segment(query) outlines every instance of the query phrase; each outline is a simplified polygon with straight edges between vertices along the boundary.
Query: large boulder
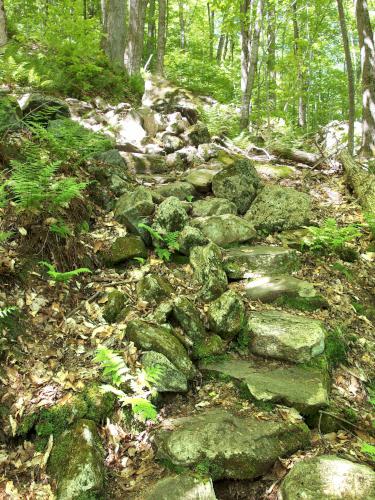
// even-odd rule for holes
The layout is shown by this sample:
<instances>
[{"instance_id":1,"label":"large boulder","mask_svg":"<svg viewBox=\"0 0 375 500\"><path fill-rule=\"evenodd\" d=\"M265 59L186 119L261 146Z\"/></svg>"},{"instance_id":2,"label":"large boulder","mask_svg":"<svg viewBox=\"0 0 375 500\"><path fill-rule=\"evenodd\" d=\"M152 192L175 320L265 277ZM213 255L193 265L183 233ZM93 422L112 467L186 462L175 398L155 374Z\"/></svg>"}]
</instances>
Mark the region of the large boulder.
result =
<instances>
[{"instance_id":1,"label":"large boulder","mask_svg":"<svg viewBox=\"0 0 375 500\"><path fill-rule=\"evenodd\" d=\"M375 500L375 473L370 467L352 462L333 455L324 455L319 457L307 458L296 463L292 469L283 481L278 496L279 500Z\"/></svg>"},{"instance_id":2,"label":"large boulder","mask_svg":"<svg viewBox=\"0 0 375 500\"><path fill-rule=\"evenodd\" d=\"M151 225L151 216L154 212L155 208L151 193L148 189L140 186L133 191L124 193L117 201L115 208L115 219L122 224L124 224L128 231L140 236L148 245L151 241L149 233L145 230L139 227L140 223Z\"/></svg>"},{"instance_id":3,"label":"large boulder","mask_svg":"<svg viewBox=\"0 0 375 500\"><path fill-rule=\"evenodd\" d=\"M216 496L213 487L212 480L208 478L203 478L190 473L177 474L179 475L170 476L160 480L152 487L150 492L146 495L145 500L216 500Z\"/></svg>"},{"instance_id":4,"label":"large boulder","mask_svg":"<svg viewBox=\"0 0 375 500\"><path fill-rule=\"evenodd\" d=\"M152 382L152 386L159 392L179 392L184 393L188 391L186 375L179 371L169 359L161 353L152 351L148 351L142 355L141 362L143 369Z\"/></svg>"},{"instance_id":5,"label":"large boulder","mask_svg":"<svg viewBox=\"0 0 375 500\"><path fill-rule=\"evenodd\" d=\"M177 197L171 196L162 202L158 207L155 213L153 228L156 231L161 234L165 234L182 230L187 223L188 217L185 206Z\"/></svg>"},{"instance_id":6,"label":"large boulder","mask_svg":"<svg viewBox=\"0 0 375 500\"><path fill-rule=\"evenodd\" d=\"M210 304L208 311L208 317L210 328L211 330L227 340L231 340L244 328L245 322L245 308L241 297L231 290L228 290L217 299Z\"/></svg>"},{"instance_id":7,"label":"large boulder","mask_svg":"<svg viewBox=\"0 0 375 500\"><path fill-rule=\"evenodd\" d=\"M198 227L206 237L219 246L223 248L250 241L256 237L256 232L253 225L242 218L232 214L225 214L208 217L201 217L193 219L189 224L193 227Z\"/></svg>"},{"instance_id":8,"label":"large boulder","mask_svg":"<svg viewBox=\"0 0 375 500\"><path fill-rule=\"evenodd\" d=\"M206 143L210 141L210 135L207 126L201 122L197 122L197 123L189 127L183 135L183 139L189 144L195 146Z\"/></svg>"},{"instance_id":9,"label":"large boulder","mask_svg":"<svg viewBox=\"0 0 375 500\"><path fill-rule=\"evenodd\" d=\"M157 274L153 273L149 273L141 278L137 285L137 290L138 298L144 301L152 303L158 303L166 299L171 297L173 293L173 288L167 280L161 276Z\"/></svg>"},{"instance_id":10,"label":"large boulder","mask_svg":"<svg viewBox=\"0 0 375 500\"><path fill-rule=\"evenodd\" d=\"M199 246L205 246L208 242L208 240L201 231L197 228L189 226L185 226L183 230L180 233L178 237L179 252L185 255L189 255L192 248Z\"/></svg>"},{"instance_id":11,"label":"large boulder","mask_svg":"<svg viewBox=\"0 0 375 500\"><path fill-rule=\"evenodd\" d=\"M302 227L310 224L311 214L311 200L309 195L298 191L292 188L286 188L278 186L266 186L258 195L245 216L246 219L253 223L256 229L269 233Z\"/></svg>"},{"instance_id":12,"label":"large boulder","mask_svg":"<svg viewBox=\"0 0 375 500\"><path fill-rule=\"evenodd\" d=\"M201 168L197 168L192 170L186 175L185 180L191 184L200 192L207 192L211 189L212 180L215 174L215 171L209 169Z\"/></svg>"},{"instance_id":13,"label":"large boulder","mask_svg":"<svg viewBox=\"0 0 375 500\"><path fill-rule=\"evenodd\" d=\"M248 323L250 334L250 349L253 353L261 356L274 358L295 363L305 363L311 361L312 358L323 353L325 345L325 330L320 322L303 316L299 316L280 311L274 311L270 310L263 312L253 312L250 317Z\"/></svg>"},{"instance_id":14,"label":"large boulder","mask_svg":"<svg viewBox=\"0 0 375 500\"><path fill-rule=\"evenodd\" d=\"M199 311L195 305L188 298L184 297L179 297L174 300L173 305L173 316L174 318L188 337L193 341L204 338L206 333L205 329L204 324Z\"/></svg>"},{"instance_id":15,"label":"large boulder","mask_svg":"<svg viewBox=\"0 0 375 500\"><path fill-rule=\"evenodd\" d=\"M105 265L112 267L123 263L131 259L140 258L146 259L148 255L147 250L143 241L138 235L130 234L123 237L117 238L112 244L108 250L102 252L102 259Z\"/></svg>"},{"instance_id":16,"label":"large boulder","mask_svg":"<svg viewBox=\"0 0 375 500\"><path fill-rule=\"evenodd\" d=\"M162 200L169 197L173 196L178 198L179 200L184 201L188 200L191 197L196 197L197 193L194 187L190 183L181 181L177 181L159 185L154 187L153 190L154 197L156 196L157 200Z\"/></svg>"},{"instance_id":17,"label":"large boulder","mask_svg":"<svg viewBox=\"0 0 375 500\"><path fill-rule=\"evenodd\" d=\"M133 320L128 323L126 330L126 338L131 341L139 348L146 351L155 351L160 353L167 357L175 367L190 379L195 376L196 371L194 366L189 357L185 348L181 343L174 335L173 330L146 321L138 320Z\"/></svg>"},{"instance_id":18,"label":"large boulder","mask_svg":"<svg viewBox=\"0 0 375 500\"><path fill-rule=\"evenodd\" d=\"M69 106L62 100L54 97L36 93L30 93L22 96L18 101L20 107L22 111L25 121L29 120L36 121L44 125L48 124L49 121L63 117L70 118Z\"/></svg>"},{"instance_id":19,"label":"large boulder","mask_svg":"<svg viewBox=\"0 0 375 500\"><path fill-rule=\"evenodd\" d=\"M186 145L185 144L184 140L180 137L172 133L168 132L163 132L165 133L157 134L157 139L166 153L172 153L184 147Z\"/></svg>"},{"instance_id":20,"label":"large boulder","mask_svg":"<svg viewBox=\"0 0 375 500\"><path fill-rule=\"evenodd\" d=\"M260 187L260 179L251 161L246 159L238 159L230 166L225 168L213 177L212 185L212 189L215 196L221 198L225 198L234 203L237 207L239 213L242 214L246 213L255 198Z\"/></svg>"},{"instance_id":21,"label":"large boulder","mask_svg":"<svg viewBox=\"0 0 375 500\"><path fill-rule=\"evenodd\" d=\"M57 498L60 500L68 500L85 498L95 500L103 499L104 493L104 482L105 478L104 459L104 451L102 447L95 423L90 420L80 420L75 424L73 428L64 432L54 443L48 463L48 471L51 476L57 483Z\"/></svg>"},{"instance_id":22,"label":"large boulder","mask_svg":"<svg viewBox=\"0 0 375 500\"><path fill-rule=\"evenodd\" d=\"M300 266L300 262L296 251L288 248L265 246L240 246L242 247L226 250L224 256L224 268L228 276L232 279L250 278L255 275L274 274L282 274L298 270Z\"/></svg>"},{"instance_id":23,"label":"large boulder","mask_svg":"<svg viewBox=\"0 0 375 500\"><path fill-rule=\"evenodd\" d=\"M226 214L230 214L237 215L237 208L235 204L224 198L216 198L214 197L201 200L198 200L192 203L192 213L193 217L204 217L222 215Z\"/></svg>"},{"instance_id":24,"label":"large boulder","mask_svg":"<svg viewBox=\"0 0 375 500\"><path fill-rule=\"evenodd\" d=\"M158 174L162 174L169 171L165 156L155 154L151 153L123 153L122 155L129 170L130 171L135 174L148 174L153 175Z\"/></svg>"},{"instance_id":25,"label":"large boulder","mask_svg":"<svg viewBox=\"0 0 375 500\"><path fill-rule=\"evenodd\" d=\"M277 403L296 408L300 412L305 415L314 414L329 405L327 386L328 375L326 370L298 365L292 366L282 366L278 363L268 361L266 365L242 359L226 359L209 362L201 362L199 367L201 372L211 378L230 378L238 382L241 387L247 390L250 398L257 401Z\"/></svg>"},{"instance_id":26,"label":"large boulder","mask_svg":"<svg viewBox=\"0 0 375 500\"><path fill-rule=\"evenodd\" d=\"M215 479L229 478L234 479L252 479L259 476L269 470L278 458L286 456L309 444L310 436L309 430L296 411L290 411L289 415L285 414L285 419L275 420L263 420L250 416L237 416L226 410L220 409L210 409L196 415L173 419L168 425L155 433L155 443L157 447L157 458L166 459L176 466L191 467L205 467L208 473Z\"/></svg>"},{"instance_id":27,"label":"large boulder","mask_svg":"<svg viewBox=\"0 0 375 500\"><path fill-rule=\"evenodd\" d=\"M215 243L210 243L205 246L194 247L190 253L190 263L194 271L194 278L201 285L200 295L203 300L210 301L220 296L227 288L228 284L227 277L222 266L222 253L219 247Z\"/></svg>"}]
</instances>

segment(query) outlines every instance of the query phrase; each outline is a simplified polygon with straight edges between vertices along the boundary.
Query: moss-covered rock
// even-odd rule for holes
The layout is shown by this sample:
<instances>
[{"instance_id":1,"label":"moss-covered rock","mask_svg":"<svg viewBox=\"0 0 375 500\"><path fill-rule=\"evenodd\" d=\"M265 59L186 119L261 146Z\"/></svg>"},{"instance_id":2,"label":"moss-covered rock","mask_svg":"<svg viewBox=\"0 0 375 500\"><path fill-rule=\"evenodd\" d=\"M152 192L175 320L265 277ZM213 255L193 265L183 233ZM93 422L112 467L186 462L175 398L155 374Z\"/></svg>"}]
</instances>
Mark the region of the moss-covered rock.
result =
<instances>
[{"instance_id":1,"label":"moss-covered rock","mask_svg":"<svg viewBox=\"0 0 375 500\"><path fill-rule=\"evenodd\" d=\"M107 302L103 311L103 316L105 320L109 323L114 323L125 306L127 301L127 297L121 292L116 290L109 293Z\"/></svg>"},{"instance_id":2,"label":"moss-covered rock","mask_svg":"<svg viewBox=\"0 0 375 500\"><path fill-rule=\"evenodd\" d=\"M212 184L212 190L216 197L227 199L235 204L240 214L244 214L249 208L254 199L261 184L260 179L251 161L246 159L238 159L230 166L224 169L219 173L214 176Z\"/></svg>"},{"instance_id":3,"label":"moss-covered rock","mask_svg":"<svg viewBox=\"0 0 375 500\"><path fill-rule=\"evenodd\" d=\"M244 328L245 322L245 308L241 297L232 290L228 290L217 299L210 304L208 311L208 317L210 328L211 330L227 340L231 340Z\"/></svg>"},{"instance_id":4,"label":"moss-covered rock","mask_svg":"<svg viewBox=\"0 0 375 500\"><path fill-rule=\"evenodd\" d=\"M126 330L126 338L134 342L137 347L146 351L155 351L160 353L167 357L176 367L179 370L190 379L195 376L196 372L195 368L189 357L185 348L177 338L173 334L171 329L148 322L140 320L133 320L128 323Z\"/></svg>"},{"instance_id":5,"label":"moss-covered rock","mask_svg":"<svg viewBox=\"0 0 375 500\"><path fill-rule=\"evenodd\" d=\"M57 483L57 500L99 500L103 498L105 473L104 466L104 452L95 423L90 420L81 420L76 423L72 429L66 431L56 440L51 453L48 464L48 472Z\"/></svg>"},{"instance_id":6,"label":"moss-covered rock","mask_svg":"<svg viewBox=\"0 0 375 500\"><path fill-rule=\"evenodd\" d=\"M259 476L271 468L277 459L288 455L309 444L310 438L309 430L297 412L291 410L285 419L271 420L263 420L250 416L236 416L230 412L222 409L211 409L193 416L174 419L169 428L158 430L155 435L155 443L157 447L157 458L162 459L168 459L177 466L191 467L197 469L205 465L206 471L215 479L231 478L236 479L251 479Z\"/></svg>"},{"instance_id":7,"label":"moss-covered rock","mask_svg":"<svg viewBox=\"0 0 375 500\"><path fill-rule=\"evenodd\" d=\"M210 142L210 135L207 126L201 122L197 122L197 123L188 128L183 135L183 139L189 144L196 146Z\"/></svg>"},{"instance_id":8,"label":"moss-covered rock","mask_svg":"<svg viewBox=\"0 0 375 500\"><path fill-rule=\"evenodd\" d=\"M179 252L180 252L184 255L189 255L192 248L199 246L204 246L208 243L208 239L204 235L199 229L188 225L184 227L184 228L180 233L178 237Z\"/></svg>"},{"instance_id":9,"label":"moss-covered rock","mask_svg":"<svg viewBox=\"0 0 375 500\"><path fill-rule=\"evenodd\" d=\"M245 218L253 224L257 230L260 230L268 234L274 232L303 227L310 223L311 215L311 200L309 195L298 191L292 188L286 188L278 186L266 186L258 195L248 211L246 213Z\"/></svg>"},{"instance_id":10,"label":"moss-covered rock","mask_svg":"<svg viewBox=\"0 0 375 500\"><path fill-rule=\"evenodd\" d=\"M212 480L208 478L203 478L193 474L185 473L184 474L169 476L158 481L145 496L145 500L216 500L216 496L213 487Z\"/></svg>"},{"instance_id":11,"label":"moss-covered rock","mask_svg":"<svg viewBox=\"0 0 375 500\"><path fill-rule=\"evenodd\" d=\"M199 311L196 307L188 298L184 297L177 297L173 302L173 316L187 336L193 341L204 338L205 334L205 328Z\"/></svg>"},{"instance_id":12,"label":"moss-covered rock","mask_svg":"<svg viewBox=\"0 0 375 500\"><path fill-rule=\"evenodd\" d=\"M319 457L307 458L296 463L293 468L285 478L282 483L280 490L280 500L295 500L299 498L306 500L375 500L375 473L370 467L352 462L333 455L324 455Z\"/></svg>"},{"instance_id":13,"label":"moss-covered rock","mask_svg":"<svg viewBox=\"0 0 375 500\"><path fill-rule=\"evenodd\" d=\"M192 355L193 359L202 359L223 354L226 352L227 346L226 342L218 335L214 334L212 335L206 335L205 337L195 340L192 349Z\"/></svg>"},{"instance_id":14,"label":"moss-covered rock","mask_svg":"<svg viewBox=\"0 0 375 500\"><path fill-rule=\"evenodd\" d=\"M186 376L176 368L166 356L158 352L149 351L149 352L144 353L141 359L142 366L152 385L158 392L178 392L185 393L188 389Z\"/></svg>"},{"instance_id":15,"label":"moss-covered rock","mask_svg":"<svg viewBox=\"0 0 375 500\"><path fill-rule=\"evenodd\" d=\"M236 205L232 202L224 198L217 198L213 197L205 199L201 200L198 200L192 203L192 215L195 217L205 217L229 214L237 215L237 209Z\"/></svg>"},{"instance_id":16,"label":"moss-covered rock","mask_svg":"<svg viewBox=\"0 0 375 500\"><path fill-rule=\"evenodd\" d=\"M242 218L232 214L225 214L222 215L198 218L193 219L190 223L192 227L198 227L207 238L219 246L224 248L253 240L256 236L256 232L253 225Z\"/></svg>"},{"instance_id":17,"label":"moss-covered rock","mask_svg":"<svg viewBox=\"0 0 375 500\"><path fill-rule=\"evenodd\" d=\"M102 252L102 259L106 266L115 266L135 258L142 258L146 259L148 255L146 247L141 237L134 234L130 234L123 237L117 238L108 250Z\"/></svg>"},{"instance_id":18,"label":"moss-covered rock","mask_svg":"<svg viewBox=\"0 0 375 500\"><path fill-rule=\"evenodd\" d=\"M65 117L70 118L70 113L69 108L65 101L52 96L48 96L37 93L33 93L21 98L21 106L24 118L28 120L36 121L44 125L48 124L48 122L57 118Z\"/></svg>"},{"instance_id":19,"label":"moss-covered rock","mask_svg":"<svg viewBox=\"0 0 375 500\"><path fill-rule=\"evenodd\" d=\"M181 231L187 223L188 217L185 206L183 204L177 197L171 196L162 202L157 209L154 218L153 229L159 233L164 235L172 232Z\"/></svg>"},{"instance_id":20,"label":"moss-covered rock","mask_svg":"<svg viewBox=\"0 0 375 500\"><path fill-rule=\"evenodd\" d=\"M216 172L212 170L203 168L192 169L186 176L184 179L195 187L197 191L202 192L208 192L211 186L213 177Z\"/></svg>"},{"instance_id":21,"label":"moss-covered rock","mask_svg":"<svg viewBox=\"0 0 375 500\"><path fill-rule=\"evenodd\" d=\"M153 189L153 193L154 199L156 198L157 202L160 202L167 198L172 197L172 196L177 198L181 201L187 200L191 197L197 197L197 192L193 185L187 182L180 181L176 181L157 186Z\"/></svg>"},{"instance_id":22,"label":"moss-covered rock","mask_svg":"<svg viewBox=\"0 0 375 500\"><path fill-rule=\"evenodd\" d=\"M222 266L222 253L219 247L213 243L211 243L203 247L195 247L191 250L190 257L190 263L194 270L194 277L201 286L200 295L204 301L208 301L212 300L224 293L227 288L228 284L227 278Z\"/></svg>"},{"instance_id":23,"label":"moss-covered rock","mask_svg":"<svg viewBox=\"0 0 375 500\"><path fill-rule=\"evenodd\" d=\"M116 149L112 149L107 151L95 154L94 159L104 164L116 167L120 169L124 169L125 171L126 166L125 162L119 151Z\"/></svg>"},{"instance_id":24,"label":"moss-covered rock","mask_svg":"<svg viewBox=\"0 0 375 500\"><path fill-rule=\"evenodd\" d=\"M161 276L154 273L151 273L144 276L140 280L137 285L137 290L138 298L144 301L152 303L157 303L161 302L166 299L171 297L174 291L171 285L166 279Z\"/></svg>"}]
</instances>

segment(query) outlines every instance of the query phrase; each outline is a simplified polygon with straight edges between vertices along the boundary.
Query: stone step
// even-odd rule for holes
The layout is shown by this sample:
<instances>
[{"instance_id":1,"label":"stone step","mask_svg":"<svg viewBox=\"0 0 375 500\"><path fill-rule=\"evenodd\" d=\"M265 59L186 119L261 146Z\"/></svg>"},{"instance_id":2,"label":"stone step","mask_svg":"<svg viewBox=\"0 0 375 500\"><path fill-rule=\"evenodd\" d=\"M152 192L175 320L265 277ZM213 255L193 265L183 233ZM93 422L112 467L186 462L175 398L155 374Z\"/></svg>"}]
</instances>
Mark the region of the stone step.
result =
<instances>
[{"instance_id":1,"label":"stone step","mask_svg":"<svg viewBox=\"0 0 375 500\"><path fill-rule=\"evenodd\" d=\"M201 413L191 416L172 419L164 422L164 427L156 432L154 438L157 449L157 458L167 460L176 466L196 468L203 468L214 480L227 478L232 479L251 479L259 476L269 470L279 457L284 457L308 445L310 441L310 434L309 430L298 413L292 409L285 413L284 418L268 416L267 420L258 419L254 416L246 415L238 416L227 410L217 408L205 410Z\"/></svg>"},{"instance_id":2,"label":"stone step","mask_svg":"<svg viewBox=\"0 0 375 500\"><path fill-rule=\"evenodd\" d=\"M234 279L242 279L267 274L280 274L289 273L298 270L300 266L300 262L296 251L288 248L268 246L242 246L226 250L224 257L224 268L229 278Z\"/></svg>"},{"instance_id":3,"label":"stone step","mask_svg":"<svg viewBox=\"0 0 375 500\"><path fill-rule=\"evenodd\" d=\"M160 480L155 484L144 498L144 500L216 500L216 497L211 479L199 477L191 473L185 473L183 474L173 475Z\"/></svg>"},{"instance_id":4,"label":"stone step","mask_svg":"<svg viewBox=\"0 0 375 500\"><path fill-rule=\"evenodd\" d=\"M250 335L250 351L257 355L278 359L294 363L306 363L311 361L313 357L320 355L324 352L325 342L325 331L320 321L276 310L260 312L254 312L249 316L248 324Z\"/></svg>"},{"instance_id":5,"label":"stone step","mask_svg":"<svg viewBox=\"0 0 375 500\"><path fill-rule=\"evenodd\" d=\"M230 378L236 381L249 392L250 397L258 401L266 402L279 403L296 408L300 412L305 415L310 415L329 405L327 386L328 375L327 370L302 366L284 366L279 363L269 362L265 365L259 361L238 359L228 359L210 362L202 362L199 367L202 373L210 377Z\"/></svg>"},{"instance_id":6,"label":"stone step","mask_svg":"<svg viewBox=\"0 0 375 500\"><path fill-rule=\"evenodd\" d=\"M216 216L195 218L191 221L190 226L199 228L205 236L220 247L228 247L234 244L244 243L253 239L256 237L256 232L252 224L237 216L232 214L225 214Z\"/></svg>"}]
</instances>

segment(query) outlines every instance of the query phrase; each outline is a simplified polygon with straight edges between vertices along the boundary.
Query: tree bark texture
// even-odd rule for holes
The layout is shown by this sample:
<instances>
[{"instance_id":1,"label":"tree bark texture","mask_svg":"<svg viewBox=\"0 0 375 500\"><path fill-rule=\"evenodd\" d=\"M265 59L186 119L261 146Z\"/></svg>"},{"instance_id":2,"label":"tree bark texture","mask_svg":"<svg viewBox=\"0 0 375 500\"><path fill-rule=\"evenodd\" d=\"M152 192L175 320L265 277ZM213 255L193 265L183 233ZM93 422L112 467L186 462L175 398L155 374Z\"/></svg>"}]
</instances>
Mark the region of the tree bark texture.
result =
<instances>
[{"instance_id":1,"label":"tree bark texture","mask_svg":"<svg viewBox=\"0 0 375 500\"><path fill-rule=\"evenodd\" d=\"M145 17L146 13L147 0L130 0L128 36L124 59L126 68L130 76L134 75L139 73L141 68L143 52L144 38Z\"/></svg>"},{"instance_id":2,"label":"tree bark texture","mask_svg":"<svg viewBox=\"0 0 375 500\"><path fill-rule=\"evenodd\" d=\"M8 39L7 30L6 19L3 0L0 0L0 47L4 46L7 43Z\"/></svg>"},{"instance_id":3,"label":"tree bark texture","mask_svg":"<svg viewBox=\"0 0 375 500\"><path fill-rule=\"evenodd\" d=\"M164 63L166 40L166 30L167 8L167 0L159 0L159 10L158 29L157 52L157 56L156 73L162 76L164 75Z\"/></svg>"},{"instance_id":4,"label":"tree bark texture","mask_svg":"<svg viewBox=\"0 0 375 500\"><path fill-rule=\"evenodd\" d=\"M307 118L306 98L305 93L305 79L303 67L303 61L302 52L299 40L300 38L300 31L298 21L298 9L297 0L292 0L292 15L294 38L294 51L297 67L298 91L298 126L303 128L306 126Z\"/></svg>"},{"instance_id":5,"label":"tree bark texture","mask_svg":"<svg viewBox=\"0 0 375 500\"><path fill-rule=\"evenodd\" d=\"M375 175L368 172L346 152L342 152L340 157L345 173L347 181L356 196L364 211L369 213L375 216Z\"/></svg>"},{"instance_id":6,"label":"tree bark texture","mask_svg":"<svg viewBox=\"0 0 375 500\"><path fill-rule=\"evenodd\" d=\"M123 66L124 62L125 36L125 24L126 4L124 0L101 0L103 32L104 36L102 42L103 49L112 63Z\"/></svg>"}]
</instances>

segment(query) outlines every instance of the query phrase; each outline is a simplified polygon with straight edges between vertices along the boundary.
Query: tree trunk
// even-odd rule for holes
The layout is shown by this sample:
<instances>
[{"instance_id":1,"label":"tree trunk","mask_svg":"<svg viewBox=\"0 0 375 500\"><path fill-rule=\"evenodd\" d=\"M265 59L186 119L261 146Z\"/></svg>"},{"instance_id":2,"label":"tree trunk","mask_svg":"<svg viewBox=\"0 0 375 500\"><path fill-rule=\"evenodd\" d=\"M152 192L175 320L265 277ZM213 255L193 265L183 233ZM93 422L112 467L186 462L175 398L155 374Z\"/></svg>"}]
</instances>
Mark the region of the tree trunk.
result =
<instances>
[{"instance_id":1,"label":"tree trunk","mask_svg":"<svg viewBox=\"0 0 375 500\"><path fill-rule=\"evenodd\" d=\"M102 41L102 45L105 52L112 63L123 66L124 62L125 34L125 4L124 0L101 0L103 29L104 35Z\"/></svg>"},{"instance_id":2,"label":"tree trunk","mask_svg":"<svg viewBox=\"0 0 375 500\"><path fill-rule=\"evenodd\" d=\"M314 166L322 159L319 155L312 153L300 150L294 150L286 148L283 149L279 148L273 148L272 153L276 156L284 159L293 161L299 163L303 163L307 165Z\"/></svg>"},{"instance_id":3,"label":"tree trunk","mask_svg":"<svg viewBox=\"0 0 375 500\"><path fill-rule=\"evenodd\" d=\"M0 0L0 47L4 46L7 43L8 39L7 32L6 19L4 7L3 0Z\"/></svg>"},{"instance_id":4,"label":"tree trunk","mask_svg":"<svg viewBox=\"0 0 375 500\"><path fill-rule=\"evenodd\" d=\"M368 9L367 0L354 0L359 42L361 54L362 90L362 140L361 155L368 157L375 157L375 54L374 37Z\"/></svg>"},{"instance_id":5,"label":"tree trunk","mask_svg":"<svg viewBox=\"0 0 375 500\"><path fill-rule=\"evenodd\" d=\"M249 59L245 89L242 96L240 126L242 130L247 129L249 125L250 107L252 96L255 77L257 67L259 47L260 36L263 18L264 0L257 0L256 18L254 23L254 27L252 31L251 42L249 53Z\"/></svg>"},{"instance_id":6,"label":"tree trunk","mask_svg":"<svg viewBox=\"0 0 375 500\"><path fill-rule=\"evenodd\" d=\"M267 71L267 91L268 103L267 105L268 109L273 111L276 107L276 74L275 70L276 58L276 33L275 12L270 3L268 1L267 16L267 57L266 61Z\"/></svg>"},{"instance_id":7,"label":"tree trunk","mask_svg":"<svg viewBox=\"0 0 375 500\"><path fill-rule=\"evenodd\" d=\"M87 0L83 0L83 17L86 21L87 17Z\"/></svg>"},{"instance_id":8,"label":"tree trunk","mask_svg":"<svg viewBox=\"0 0 375 500\"><path fill-rule=\"evenodd\" d=\"M363 209L373 215L375 215L375 176L364 169L359 163L355 162L351 156L347 152L342 152L340 157L348 183L353 190Z\"/></svg>"},{"instance_id":9,"label":"tree trunk","mask_svg":"<svg viewBox=\"0 0 375 500\"><path fill-rule=\"evenodd\" d=\"M342 0L337 0L340 25L342 35L346 66L348 81L348 91L349 117L348 146L349 155L353 155L354 149L354 135L355 113L355 86L354 73L351 54L344 9Z\"/></svg>"},{"instance_id":10,"label":"tree trunk","mask_svg":"<svg viewBox=\"0 0 375 500\"><path fill-rule=\"evenodd\" d=\"M219 40L216 57L217 62L220 63L222 59L223 55L224 46L226 38L226 36L225 34L221 34Z\"/></svg>"},{"instance_id":11,"label":"tree trunk","mask_svg":"<svg viewBox=\"0 0 375 500\"><path fill-rule=\"evenodd\" d=\"M292 14L294 37L294 52L297 65L298 93L298 126L304 128L306 125L306 105L305 86L303 66L302 53L299 40L300 38L300 33L297 16L298 7L297 4L297 0L292 0Z\"/></svg>"},{"instance_id":12,"label":"tree trunk","mask_svg":"<svg viewBox=\"0 0 375 500\"><path fill-rule=\"evenodd\" d=\"M159 0L159 8L158 31L157 54L157 61L156 70L157 74L164 76L164 61L166 41L166 27L167 7L166 0Z\"/></svg>"},{"instance_id":13,"label":"tree trunk","mask_svg":"<svg viewBox=\"0 0 375 500\"><path fill-rule=\"evenodd\" d=\"M225 36L225 41L224 46L222 59L225 61L227 56L228 51L229 37L227 33Z\"/></svg>"},{"instance_id":14,"label":"tree trunk","mask_svg":"<svg viewBox=\"0 0 375 500\"><path fill-rule=\"evenodd\" d=\"M155 25L155 0L151 0L149 1L148 14L148 19L147 26L148 24L147 35L147 48L146 50L147 54L147 58L151 56L154 52L155 44L155 30L156 32Z\"/></svg>"},{"instance_id":15,"label":"tree trunk","mask_svg":"<svg viewBox=\"0 0 375 500\"><path fill-rule=\"evenodd\" d=\"M139 73L141 68L143 51L144 37L145 16L146 12L147 0L130 0L128 37L127 44L124 57L125 65L129 75L134 75Z\"/></svg>"},{"instance_id":16,"label":"tree trunk","mask_svg":"<svg viewBox=\"0 0 375 500\"><path fill-rule=\"evenodd\" d=\"M214 11L211 9L209 1L207 4L208 21L209 27L209 54L210 60L213 60L214 46Z\"/></svg>"},{"instance_id":17,"label":"tree trunk","mask_svg":"<svg viewBox=\"0 0 375 500\"><path fill-rule=\"evenodd\" d=\"M241 24L241 91L244 93L246 89L247 82L247 78L249 66L249 27L249 20L250 0L241 0L241 10L240 14ZM231 38L231 42L233 42L233 38Z\"/></svg>"},{"instance_id":18,"label":"tree trunk","mask_svg":"<svg viewBox=\"0 0 375 500\"><path fill-rule=\"evenodd\" d=\"M187 49L186 48L186 38L185 25L184 6L184 2L180 0L179 1L179 14L180 34L180 48L183 50Z\"/></svg>"}]
</instances>

